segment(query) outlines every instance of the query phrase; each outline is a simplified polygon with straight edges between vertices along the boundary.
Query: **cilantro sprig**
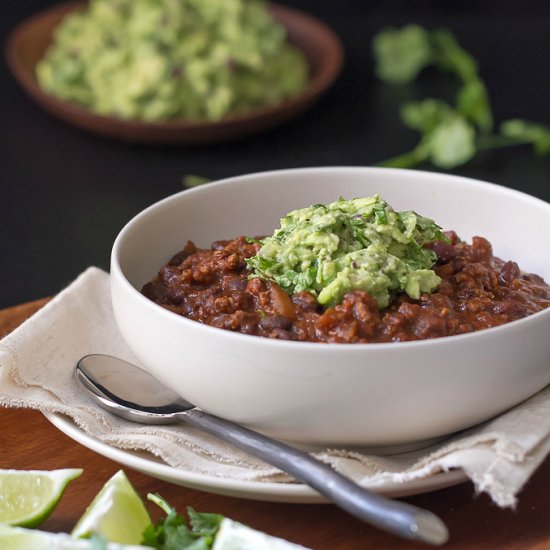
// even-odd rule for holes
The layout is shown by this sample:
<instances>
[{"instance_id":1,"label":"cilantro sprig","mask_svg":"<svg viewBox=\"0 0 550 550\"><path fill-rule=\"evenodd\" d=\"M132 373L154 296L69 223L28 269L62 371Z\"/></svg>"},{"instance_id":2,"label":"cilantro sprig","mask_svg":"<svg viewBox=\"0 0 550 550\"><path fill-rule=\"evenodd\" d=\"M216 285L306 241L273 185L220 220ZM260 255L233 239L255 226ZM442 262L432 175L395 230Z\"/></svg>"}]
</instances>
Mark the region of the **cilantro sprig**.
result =
<instances>
[{"instance_id":1,"label":"cilantro sprig","mask_svg":"<svg viewBox=\"0 0 550 550\"><path fill-rule=\"evenodd\" d=\"M466 163L474 157L478 151L522 144L531 144L536 154L550 156L550 127L518 119L505 120L500 126L498 132L494 133L494 121L488 91L479 74L477 60L461 47L452 33L447 30L437 30L429 31L417 25L409 25L399 29L388 29L380 32L373 39L373 50L378 78L389 84L403 85L414 81L426 67L431 66L443 73L449 73L455 77L460 85L453 105L439 99L430 98L405 103L400 110L401 121L408 127L421 133L419 142L412 150L379 163L383 166L406 168L426 162L443 169L451 169Z\"/></svg>"},{"instance_id":2,"label":"cilantro sprig","mask_svg":"<svg viewBox=\"0 0 550 550\"><path fill-rule=\"evenodd\" d=\"M181 515L165 500L157 494L148 494L148 499L157 505L166 513L165 517L147 527L143 535L142 545L150 546L159 550L207 550L211 548L216 534L223 519L223 515L210 513L199 513L189 506L187 509L188 521Z\"/></svg>"}]
</instances>

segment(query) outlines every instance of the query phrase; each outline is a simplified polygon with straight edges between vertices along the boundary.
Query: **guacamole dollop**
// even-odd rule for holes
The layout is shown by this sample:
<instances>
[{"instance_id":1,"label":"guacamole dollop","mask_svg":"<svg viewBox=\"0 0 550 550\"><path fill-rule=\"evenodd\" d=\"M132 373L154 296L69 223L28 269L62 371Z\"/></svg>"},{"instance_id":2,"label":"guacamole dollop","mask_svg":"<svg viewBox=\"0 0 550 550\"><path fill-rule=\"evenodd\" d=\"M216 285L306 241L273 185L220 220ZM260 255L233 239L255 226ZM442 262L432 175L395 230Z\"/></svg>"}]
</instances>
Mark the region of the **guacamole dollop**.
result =
<instances>
[{"instance_id":1,"label":"guacamole dollop","mask_svg":"<svg viewBox=\"0 0 550 550\"><path fill-rule=\"evenodd\" d=\"M37 81L44 91L61 99L79 104L99 114L129 119L156 121L172 119L213 120L279 102L303 89L308 80L308 67L303 53L287 42L285 29L272 18L264 0L91 0L84 10L71 13L57 26L51 46L36 67Z\"/></svg>"},{"instance_id":2,"label":"guacamole dollop","mask_svg":"<svg viewBox=\"0 0 550 550\"><path fill-rule=\"evenodd\" d=\"M376 299L380 308L387 307L395 293L402 292L417 300L423 292L432 293L442 281L431 268L437 259L434 252L423 246L429 242L447 239L435 222L412 211L397 212L379 196L346 200L342 199L327 205L319 204L293 211L281 219L281 226L270 236L260 241L262 245L258 253L247 261L253 276L274 281L291 294L307 290L314 294L321 305L330 306L340 303L346 293L355 290L364 290Z\"/></svg>"}]
</instances>

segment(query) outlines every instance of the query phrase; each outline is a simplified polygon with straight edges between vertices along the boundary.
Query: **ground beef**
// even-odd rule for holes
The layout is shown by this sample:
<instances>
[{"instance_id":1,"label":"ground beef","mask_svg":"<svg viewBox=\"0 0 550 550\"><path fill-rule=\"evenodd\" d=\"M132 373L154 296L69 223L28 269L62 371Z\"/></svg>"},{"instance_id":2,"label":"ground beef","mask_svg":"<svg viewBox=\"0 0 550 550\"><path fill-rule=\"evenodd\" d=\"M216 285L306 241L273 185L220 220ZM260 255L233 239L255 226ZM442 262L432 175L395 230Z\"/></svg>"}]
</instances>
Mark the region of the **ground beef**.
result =
<instances>
[{"instance_id":1,"label":"ground beef","mask_svg":"<svg viewBox=\"0 0 550 550\"><path fill-rule=\"evenodd\" d=\"M422 295L417 301L404 294L397 295L388 308L379 311L376 301L364 291L354 291L347 294L339 306L323 309L312 294L303 292L290 296L275 283L249 277L245 259L258 253L260 245L243 237L213 243L210 250L197 249L191 241L143 289L144 295L165 308L196 321L227 330L277 339L318 342L355 343L388 342L419 340L472 332L499 325L533 314L550 306L550 288L540 276L522 273L515 262L501 260L493 256L491 244L483 237L474 237L471 244L461 241L454 232L449 232L450 243L437 242L430 246L439 258L433 270L443 279L435 293Z\"/></svg>"}]
</instances>

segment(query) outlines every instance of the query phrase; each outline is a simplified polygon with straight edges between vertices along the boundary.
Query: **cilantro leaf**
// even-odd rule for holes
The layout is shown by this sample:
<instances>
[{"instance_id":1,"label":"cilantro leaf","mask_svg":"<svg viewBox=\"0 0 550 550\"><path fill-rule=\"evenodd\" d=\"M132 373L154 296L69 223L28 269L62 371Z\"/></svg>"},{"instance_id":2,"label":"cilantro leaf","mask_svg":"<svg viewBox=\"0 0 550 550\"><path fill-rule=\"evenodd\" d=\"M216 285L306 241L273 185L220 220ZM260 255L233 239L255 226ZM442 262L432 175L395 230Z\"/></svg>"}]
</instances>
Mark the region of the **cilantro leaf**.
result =
<instances>
[{"instance_id":1,"label":"cilantro leaf","mask_svg":"<svg viewBox=\"0 0 550 550\"><path fill-rule=\"evenodd\" d=\"M196 548L197 539L185 524L177 524L174 522L169 521L165 523L164 538L164 543L162 546L162 550L176 550L192 548ZM201 543L199 547L207 548L209 547Z\"/></svg>"},{"instance_id":2,"label":"cilantro leaf","mask_svg":"<svg viewBox=\"0 0 550 550\"><path fill-rule=\"evenodd\" d=\"M217 532L224 517L223 515L212 513L203 513L197 512L192 508L188 506L187 510L192 530L194 533L202 537L213 537Z\"/></svg>"},{"instance_id":3,"label":"cilantro leaf","mask_svg":"<svg viewBox=\"0 0 550 550\"><path fill-rule=\"evenodd\" d=\"M459 111L454 109L441 100L429 99L419 102L408 102L401 108L401 117L405 125L420 132L422 136L418 145L410 152L379 163L384 166L401 167L409 167L428 160L435 166L446 169L453 168L470 160L476 154L476 133L474 127Z\"/></svg>"},{"instance_id":4,"label":"cilantro leaf","mask_svg":"<svg viewBox=\"0 0 550 550\"><path fill-rule=\"evenodd\" d=\"M373 211L374 214L377 222L380 225L386 225L388 222L386 213L384 209L382 208L375 208Z\"/></svg>"},{"instance_id":5,"label":"cilantro leaf","mask_svg":"<svg viewBox=\"0 0 550 550\"><path fill-rule=\"evenodd\" d=\"M165 518L161 519L155 524L149 525L143 535L141 544L153 547L159 550L208 550L212 547L213 541L223 517L219 514L199 513L190 508L187 509L189 520L189 526L186 519L182 516L159 495L149 494L148 498L160 507L166 514Z\"/></svg>"},{"instance_id":6,"label":"cilantro leaf","mask_svg":"<svg viewBox=\"0 0 550 550\"><path fill-rule=\"evenodd\" d=\"M476 136L474 128L467 122L465 118L457 114L444 121L436 127L429 137L431 160L434 165L445 169L449 169L464 164L472 158L476 152L475 140Z\"/></svg>"},{"instance_id":7,"label":"cilantro leaf","mask_svg":"<svg viewBox=\"0 0 550 550\"><path fill-rule=\"evenodd\" d=\"M433 61L432 50L427 31L418 25L409 25L401 29L387 29L377 34L373 40L373 51L376 61L376 72L380 79L389 83L402 84L413 81L421 71Z\"/></svg>"},{"instance_id":8,"label":"cilantro leaf","mask_svg":"<svg viewBox=\"0 0 550 550\"><path fill-rule=\"evenodd\" d=\"M453 109L444 101L430 98L422 101L408 102L403 105L400 111L401 118L405 125L410 128L426 134L431 132L444 121L453 115Z\"/></svg>"}]
</instances>

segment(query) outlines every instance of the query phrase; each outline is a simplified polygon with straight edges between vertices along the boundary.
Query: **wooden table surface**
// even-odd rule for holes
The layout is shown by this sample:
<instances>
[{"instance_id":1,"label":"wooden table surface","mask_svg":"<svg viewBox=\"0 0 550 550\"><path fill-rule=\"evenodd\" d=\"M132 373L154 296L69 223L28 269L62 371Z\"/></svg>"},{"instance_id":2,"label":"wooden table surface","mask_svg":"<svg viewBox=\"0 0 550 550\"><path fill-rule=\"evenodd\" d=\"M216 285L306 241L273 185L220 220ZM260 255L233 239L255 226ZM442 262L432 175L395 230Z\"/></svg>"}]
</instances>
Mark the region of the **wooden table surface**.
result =
<instances>
[{"instance_id":1,"label":"wooden table surface","mask_svg":"<svg viewBox=\"0 0 550 550\"><path fill-rule=\"evenodd\" d=\"M199 511L221 513L256 528L316 550L406 549L421 548L421 544L404 541L363 524L332 505L271 503L226 497L185 488L158 480L125 467L127 474L136 489L144 498L148 492L157 492L183 512L188 505ZM517 510L498 509L486 495L475 495L472 483L464 483L447 489L404 499L438 514L448 526L452 537L445 547L449 549L534 550L550 549L550 458L538 470L520 494ZM0 409L0 468L28 469L83 468L85 473L71 484L51 517L42 525L43 529L54 531L69 531L102 486L121 466L83 447L60 432L38 412L30 410ZM45 299L0 311L0 335L4 335L45 304Z\"/></svg>"}]
</instances>

